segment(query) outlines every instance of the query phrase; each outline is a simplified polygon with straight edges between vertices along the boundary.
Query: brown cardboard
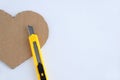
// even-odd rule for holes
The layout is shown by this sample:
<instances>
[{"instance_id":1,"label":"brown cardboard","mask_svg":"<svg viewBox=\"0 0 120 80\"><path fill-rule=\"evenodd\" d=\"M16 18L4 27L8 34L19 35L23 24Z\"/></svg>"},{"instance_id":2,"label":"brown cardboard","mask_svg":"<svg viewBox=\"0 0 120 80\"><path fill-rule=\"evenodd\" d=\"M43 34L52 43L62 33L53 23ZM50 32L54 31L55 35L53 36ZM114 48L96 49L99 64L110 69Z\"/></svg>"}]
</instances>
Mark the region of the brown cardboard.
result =
<instances>
[{"instance_id":1,"label":"brown cardboard","mask_svg":"<svg viewBox=\"0 0 120 80\"><path fill-rule=\"evenodd\" d=\"M12 68L15 68L16 67L31 57L31 53L29 44L28 39L28 35L27 26L29 25L33 26L33 27L39 38L40 44L41 42L41 48L44 45L48 37L48 26L46 22L45 21L42 16L34 12L30 11L25 11L20 13L15 16L17 17L13 17L5 12L1 10L0 11L0 60L2 61Z\"/></svg>"}]
</instances>

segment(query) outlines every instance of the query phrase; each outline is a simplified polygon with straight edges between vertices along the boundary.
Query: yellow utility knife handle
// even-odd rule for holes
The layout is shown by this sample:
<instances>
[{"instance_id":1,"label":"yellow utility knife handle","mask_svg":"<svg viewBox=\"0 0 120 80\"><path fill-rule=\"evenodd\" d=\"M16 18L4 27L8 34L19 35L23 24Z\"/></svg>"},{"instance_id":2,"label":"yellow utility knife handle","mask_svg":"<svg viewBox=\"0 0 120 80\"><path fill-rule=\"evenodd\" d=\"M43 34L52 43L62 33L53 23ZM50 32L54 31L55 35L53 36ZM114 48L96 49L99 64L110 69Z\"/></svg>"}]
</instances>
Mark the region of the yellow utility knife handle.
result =
<instances>
[{"instance_id":1,"label":"yellow utility knife handle","mask_svg":"<svg viewBox=\"0 0 120 80\"><path fill-rule=\"evenodd\" d=\"M35 34L31 34L30 36L29 34L29 41L32 53L33 59L34 59L34 63L37 75L38 79L39 80L49 80L47 78L46 71L43 60L42 55L41 49L40 48L40 44L38 38L39 37ZM40 62L38 62L36 55L35 47L37 47L37 48L39 55L40 58Z\"/></svg>"}]
</instances>

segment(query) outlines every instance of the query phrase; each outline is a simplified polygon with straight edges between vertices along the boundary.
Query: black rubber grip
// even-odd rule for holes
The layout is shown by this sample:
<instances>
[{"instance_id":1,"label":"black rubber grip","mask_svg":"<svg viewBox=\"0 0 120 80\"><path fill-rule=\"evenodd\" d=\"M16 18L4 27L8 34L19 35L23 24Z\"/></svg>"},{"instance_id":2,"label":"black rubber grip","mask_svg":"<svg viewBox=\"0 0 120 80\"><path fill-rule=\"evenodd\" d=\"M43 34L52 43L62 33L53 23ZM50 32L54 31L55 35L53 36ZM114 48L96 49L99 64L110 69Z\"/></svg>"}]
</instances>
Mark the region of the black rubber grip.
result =
<instances>
[{"instance_id":1,"label":"black rubber grip","mask_svg":"<svg viewBox=\"0 0 120 80\"><path fill-rule=\"evenodd\" d=\"M38 63L38 69L40 76L41 80L46 80L46 77L45 72L43 68L43 65L40 63Z\"/></svg>"}]
</instances>

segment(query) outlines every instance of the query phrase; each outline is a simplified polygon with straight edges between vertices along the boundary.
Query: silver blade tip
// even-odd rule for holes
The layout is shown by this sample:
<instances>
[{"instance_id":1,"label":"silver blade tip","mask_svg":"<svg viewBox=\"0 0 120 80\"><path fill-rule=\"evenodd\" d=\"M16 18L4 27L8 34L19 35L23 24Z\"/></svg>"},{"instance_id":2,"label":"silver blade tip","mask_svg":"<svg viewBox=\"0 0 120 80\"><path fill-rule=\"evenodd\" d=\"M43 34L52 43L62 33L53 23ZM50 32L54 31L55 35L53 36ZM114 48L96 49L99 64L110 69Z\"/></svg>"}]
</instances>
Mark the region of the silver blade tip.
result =
<instances>
[{"instance_id":1,"label":"silver blade tip","mask_svg":"<svg viewBox=\"0 0 120 80\"><path fill-rule=\"evenodd\" d=\"M34 34L34 31L32 26L28 25L28 31L29 35Z\"/></svg>"}]
</instances>

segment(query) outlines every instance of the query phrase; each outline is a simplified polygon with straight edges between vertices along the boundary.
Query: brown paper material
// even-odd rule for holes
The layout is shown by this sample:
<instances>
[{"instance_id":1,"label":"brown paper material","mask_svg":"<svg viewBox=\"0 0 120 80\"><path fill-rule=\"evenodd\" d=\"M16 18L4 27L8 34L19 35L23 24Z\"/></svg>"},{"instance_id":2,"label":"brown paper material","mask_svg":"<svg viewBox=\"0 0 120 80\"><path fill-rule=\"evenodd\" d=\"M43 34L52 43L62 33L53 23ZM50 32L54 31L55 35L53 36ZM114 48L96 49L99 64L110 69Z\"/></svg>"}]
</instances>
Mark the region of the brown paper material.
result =
<instances>
[{"instance_id":1,"label":"brown paper material","mask_svg":"<svg viewBox=\"0 0 120 80\"><path fill-rule=\"evenodd\" d=\"M17 17L13 17L5 12L1 10L0 11L0 60L2 61L12 68L15 68L16 67L31 57L31 52L28 40L28 35L27 26L29 25L33 26L35 33L37 33L37 34L39 38L40 44L41 42L41 48L44 45L48 37L48 28L47 24L41 15L38 14L34 12L30 11L25 11L20 13L15 16Z\"/></svg>"}]
</instances>

